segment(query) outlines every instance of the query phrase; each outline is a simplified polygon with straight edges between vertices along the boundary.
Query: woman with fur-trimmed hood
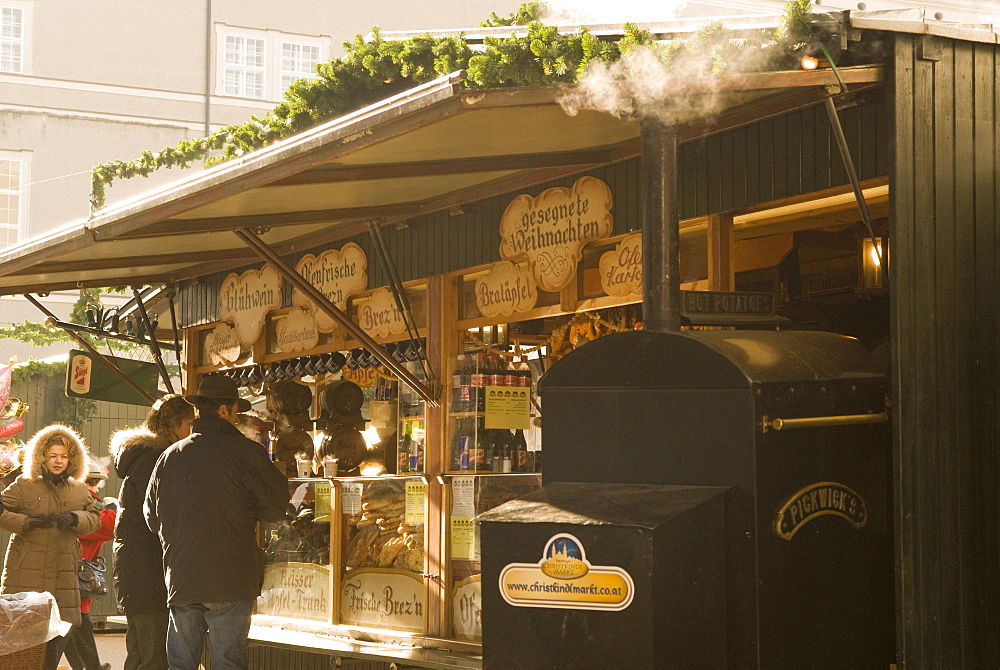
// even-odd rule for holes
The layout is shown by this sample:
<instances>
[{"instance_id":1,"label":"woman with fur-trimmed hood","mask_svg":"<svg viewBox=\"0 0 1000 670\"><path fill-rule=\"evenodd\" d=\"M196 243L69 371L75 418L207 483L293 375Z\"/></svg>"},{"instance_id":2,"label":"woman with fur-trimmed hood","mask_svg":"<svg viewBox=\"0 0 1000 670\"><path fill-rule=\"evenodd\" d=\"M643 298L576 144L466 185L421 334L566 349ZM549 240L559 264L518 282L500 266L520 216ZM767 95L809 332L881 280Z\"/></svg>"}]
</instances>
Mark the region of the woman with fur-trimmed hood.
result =
<instances>
[{"instance_id":1,"label":"woman with fur-trimmed hood","mask_svg":"<svg viewBox=\"0 0 1000 670\"><path fill-rule=\"evenodd\" d=\"M183 396L165 395L154 404L142 427L118 431L111 438L110 450L114 458L115 468L122 481L120 497L121 509L115 530L113 574L119 606L125 613L128 624L126 639L127 657L125 667L143 670L165 670L168 666L165 648L168 621L167 596L163 570L163 553L159 539L146 525L143 513L143 503L148 483L156 461L167 447L190 434L195 409Z\"/></svg>"},{"instance_id":2,"label":"woman with fur-trimmed hood","mask_svg":"<svg viewBox=\"0 0 1000 670\"><path fill-rule=\"evenodd\" d=\"M60 619L75 625L80 623L80 595L77 572L81 548L77 535L91 533L101 526L101 519L84 481L88 471L87 452L81 437L71 428L56 424L40 430L25 447L24 473L0 494L0 527L13 533L8 546L0 593L14 593L30 591L51 593L58 603ZM63 649L65 638L55 638L47 647L46 668L55 668Z\"/></svg>"}]
</instances>

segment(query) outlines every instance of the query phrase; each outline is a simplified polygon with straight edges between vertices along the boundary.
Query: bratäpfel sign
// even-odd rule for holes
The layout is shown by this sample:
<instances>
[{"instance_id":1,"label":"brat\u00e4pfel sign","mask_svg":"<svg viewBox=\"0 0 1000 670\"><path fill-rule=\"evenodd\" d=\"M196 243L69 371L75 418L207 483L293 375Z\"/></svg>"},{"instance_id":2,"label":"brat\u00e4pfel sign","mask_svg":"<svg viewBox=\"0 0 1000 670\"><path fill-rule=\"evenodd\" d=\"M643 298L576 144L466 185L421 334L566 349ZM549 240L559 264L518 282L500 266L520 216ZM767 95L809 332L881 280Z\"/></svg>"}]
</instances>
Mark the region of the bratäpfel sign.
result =
<instances>
[{"instance_id":1,"label":"brat\u00e4pfel sign","mask_svg":"<svg viewBox=\"0 0 1000 670\"><path fill-rule=\"evenodd\" d=\"M608 237L613 230L612 203L612 192L606 183L594 177L584 176L577 180L571 188L558 187L545 190L537 198L524 194L515 198L505 209L500 225L501 242L499 251L502 259L514 262L526 259L539 289L550 292L557 292L569 284L573 279L585 245L589 242Z\"/></svg>"}]
</instances>

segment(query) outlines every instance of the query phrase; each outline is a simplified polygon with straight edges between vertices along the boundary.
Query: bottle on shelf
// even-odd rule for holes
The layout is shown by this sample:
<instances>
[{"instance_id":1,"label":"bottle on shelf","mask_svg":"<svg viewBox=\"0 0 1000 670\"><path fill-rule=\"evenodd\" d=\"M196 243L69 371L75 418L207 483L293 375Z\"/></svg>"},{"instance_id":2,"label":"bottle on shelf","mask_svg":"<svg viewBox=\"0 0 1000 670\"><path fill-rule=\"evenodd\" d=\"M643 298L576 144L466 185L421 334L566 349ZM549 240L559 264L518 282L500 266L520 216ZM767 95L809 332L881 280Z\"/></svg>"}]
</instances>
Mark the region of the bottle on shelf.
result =
<instances>
[{"instance_id":1,"label":"bottle on shelf","mask_svg":"<svg viewBox=\"0 0 1000 670\"><path fill-rule=\"evenodd\" d=\"M470 450L472 446L470 443L470 432L468 428L468 420L464 418L459 418L455 420L454 431L451 447L451 469L454 471L462 471L470 469Z\"/></svg>"},{"instance_id":2,"label":"bottle on shelf","mask_svg":"<svg viewBox=\"0 0 1000 670\"><path fill-rule=\"evenodd\" d=\"M402 473L411 471L410 465L411 463L411 452L413 448L412 429L413 431L413 422L405 422L404 427L404 433L399 444L397 458L397 472Z\"/></svg>"},{"instance_id":3,"label":"bottle on shelf","mask_svg":"<svg viewBox=\"0 0 1000 670\"><path fill-rule=\"evenodd\" d=\"M503 367L502 359L498 352L492 352L489 357L487 376L488 374L487 386L504 386L505 371Z\"/></svg>"},{"instance_id":4,"label":"bottle on shelf","mask_svg":"<svg viewBox=\"0 0 1000 670\"><path fill-rule=\"evenodd\" d=\"M501 430L503 448L501 457L500 468L500 472L505 473L509 473L513 472L514 452L514 443L513 434L507 429Z\"/></svg>"},{"instance_id":5,"label":"bottle on shelf","mask_svg":"<svg viewBox=\"0 0 1000 670\"><path fill-rule=\"evenodd\" d=\"M409 467L408 472L422 472L424 467L424 434L423 421L418 421L414 422L408 422L408 426L410 434Z\"/></svg>"},{"instance_id":6,"label":"bottle on shelf","mask_svg":"<svg viewBox=\"0 0 1000 670\"><path fill-rule=\"evenodd\" d=\"M459 355L456 361L456 365L452 377L452 412L462 412L466 411L466 404L464 406L461 398L462 390L462 373L468 358L464 355Z\"/></svg>"},{"instance_id":7,"label":"bottle on shelf","mask_svg":"<svg viewBox=\"0 0 1000 670\"><path fill-rule=\"evenodd\" d=\"M527 361L527 357L522 355L520 359L520 362L517 368L518 376L518 385L522 387L530 388L532 384L532 375L530 367Z\"/></svg>"},{"instance_id":8,"label":"bottle on shelf","mask_svg":"<svg viewBox=\"0 0 1000 670\"><path fill-rule=\"evenodd\" d=\"M533 465L531 462L531 454L533 453L528 451L523 429L517 429L513 435L514 456L512 465L514 472L533 472Z\"/></svg>"},{"instance_id":9,"label":"bottle on shelf","mask_svg":"<svg viewBox=\"0 0 1000 670\"><path fill-rule=\"evenodd\" d=\"M487 432L484 427L484 420L480 418L476 420L474 437L472 441L473 445L470 451L470 461L471 469L477 471L489 469L489 464L487 460L486 453L488 449L488 439Z\"/></svg>"},{"instance_id":10,"label":"bottle on shelf","mask_svg":"<svg viewBox=\"0 0 1000 670\"><path fill-rule=\"evenodd\" d=\"M485 410L485 388L487 384L486 363L485 353L477 353L473 361L473 371L471 375L470 404L469 410L481 412Z\"/></svg>"},{"instance_id":11,"label":"bottle on shelf","mask_svg":"<svg viewBox=\"0 0 1000 670\"><path fill-rule=\"evenodd\" d=\"M508 361L504 358L500 359L505 365L504 384L502 385L509 387L515 387L520 385L520 376L513 358Z\"/></svg>"}]
</instances>

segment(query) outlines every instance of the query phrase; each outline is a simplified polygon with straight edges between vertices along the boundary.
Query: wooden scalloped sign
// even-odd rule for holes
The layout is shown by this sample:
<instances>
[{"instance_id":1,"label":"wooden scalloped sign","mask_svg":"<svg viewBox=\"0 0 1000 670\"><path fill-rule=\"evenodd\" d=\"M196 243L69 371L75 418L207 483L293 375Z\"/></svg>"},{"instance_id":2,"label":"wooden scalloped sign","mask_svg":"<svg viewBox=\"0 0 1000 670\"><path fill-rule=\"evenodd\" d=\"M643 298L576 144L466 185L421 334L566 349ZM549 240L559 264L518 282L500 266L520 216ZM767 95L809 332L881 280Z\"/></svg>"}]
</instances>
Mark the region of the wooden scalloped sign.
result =
<instances>
[{"instance_id":1,"label":"wooden scalloped sign","mask_svg":"<svg viewBox=\"0 0 1000 670\"><path fill-rule=\"evenodd\" d=\"M312 312L299 308L294 308L287 313L283 319L276 320L275 327L276 346L283 352L296 352L309 350L317 346L319 339L319 332Z\"/></svg>"},{"instance_id":2,"label":"wooden scalloped sign","mask_svg":"<svg viewBox=\"0 0 1000 670\"><path fill-rule=\"evenodd\" d=\"M642 290L642 237L640 232L626 237L611 250L601 255L599 264L602 287L605 293L611 296L623 297L632 296L641 296Z\"/></svg>"},{"instance_id":3,"label":"wooden scalloped sign","mask_svg":"<svg viewBox=\"0 0 1000 670\"><path fill-rule=\"evenodd\" d=\"M370 299L358 306L358 325L373 337L386 337L404 332L406 328L402 313L397 309L394 297L387 288L378 288L372 292Z\"/></svg>"},{"instance_id":4,"label":"wooden scalloped sign","mask_svg":"<svg viewBox=\"0 0 1000 670\"><path fill-rule=\"evenodd\" d=\"M607 237L613 232L612 193L605 181L589 176L577 179L572 188L559 187L547 189L536 197L525 194L516 197L505 209L500 222L501 243L499 250L502 259L515 262L526 259L539 289L557 293L574 279L583 248L589 242Z\"/></svg>"},{"instance_id":5,"label":"wooden scalloped sign","mask_svg":"<svg viewBox=\"0 0 1000 670\"><path fill-rule=\"evenodd\" d=\"M310 254L302 257L296 265L295 270L320 291L338 308L346 311L348 298L367 289L367 256L360 246L352 242L346 244L340 249L330 249L317 256ZM313 302L296 288L292 294L292 305L314 311L317 330L324 333L332 332L336 326L336 322L324 312L315 308Z\"/></svg>"},{"instance_id":6,"label":"wooden scalloped sign","mask_svg":"<svg viewBox=\"0 0 1000 670\"><path fill-rule=\"evenodd\" d=\"M241 346L237 338L235 329L227 323L219 323L205 336L204 349L208 356L209 362L214 365L228 365L238 360L242 351Z\"/></svg>"},{"instance_id":7,"label":"wooden scalloped sign","mask_svg":"<svg viewBox=\"0 0 1000 670\"><path fill-rule=\"evenodd\" d=\"M275 268L270 265L265 265L260 270L252 269L239 274L233 273L226 276L219 291L220 320L230 321L234 324L238 341L245 347L251 347L259 338L265 322L266 315L282 306L282 279Z\"/></svg>"},{"instance_id":8,"label":"wooden scalloped sign","mask_svg":"<svg viewBox=\"0 0 1000 670\"><path fill-rule=\"evenodd\" d=\"M475 297L477 306L481 314L488 317L509 316L515 313L529 311L537 304L538 292L533 278L529 269L519 267L508 261L501 261L493 266L487 275L477 278L475 285Z\"/></svg>"}]
</instances>

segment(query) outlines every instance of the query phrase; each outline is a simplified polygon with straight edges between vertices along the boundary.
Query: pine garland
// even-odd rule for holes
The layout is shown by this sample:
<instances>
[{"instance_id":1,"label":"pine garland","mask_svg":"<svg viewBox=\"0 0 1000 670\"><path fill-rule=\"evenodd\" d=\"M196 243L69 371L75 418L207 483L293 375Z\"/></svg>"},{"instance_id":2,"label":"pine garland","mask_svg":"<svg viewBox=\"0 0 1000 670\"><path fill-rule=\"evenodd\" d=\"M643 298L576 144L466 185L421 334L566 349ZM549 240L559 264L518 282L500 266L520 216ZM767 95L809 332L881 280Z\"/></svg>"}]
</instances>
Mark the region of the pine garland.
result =
<instances>
[{"instance_id":1,"label":"pine garland","mask_svg":"<svg viewBox=\"0 0 1000 670\"><path fill-rule=\"evenodd\" d=\"M91 206L94 211L106 205L106 189L116 180L148 175L161 168L186 167L199 160L207 166L233 159L326 121L445 74L466 69L465 86L476 89L525 86L567 85L579 81L592 61L614 61L631 49L651 45L653 37L633 24L623 25L624 37L615 43L600 39L584 29L567 35L536 20L541 3L527 3L506 18L493 13L483 26L528 25L526 37L485 38L482 50L474 53L462 36L435 38L425 34L403 41L385 41L376 27L369 41L359 35L345 45L345 56L317 66L318 80L298 80L286 90L282 102L261 118L254 116L245 123L227 126L204 138L186 140L158 152L144 151L133 161L113 161L97 165L92 172ZM790 66L794 52L808 40L811 19L810 0L788 0L781 27L771 35L763 33L749 48L758 50L755 67L774 70ZM685 42L658 49L658 56L667 63L693 52L712 54L705 75L727 72L738 50L748 48L735 43L730 32L714 23Z\"/></svg>"}]
</instances>

